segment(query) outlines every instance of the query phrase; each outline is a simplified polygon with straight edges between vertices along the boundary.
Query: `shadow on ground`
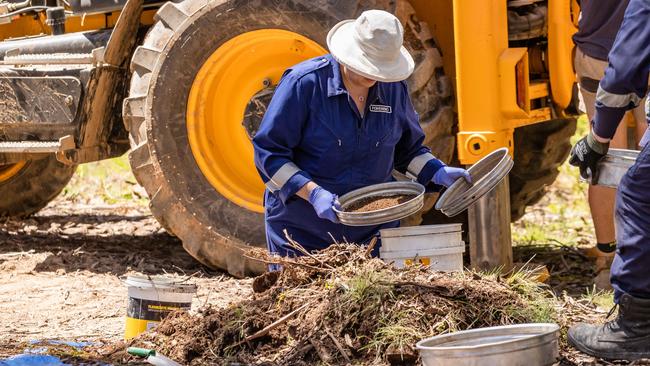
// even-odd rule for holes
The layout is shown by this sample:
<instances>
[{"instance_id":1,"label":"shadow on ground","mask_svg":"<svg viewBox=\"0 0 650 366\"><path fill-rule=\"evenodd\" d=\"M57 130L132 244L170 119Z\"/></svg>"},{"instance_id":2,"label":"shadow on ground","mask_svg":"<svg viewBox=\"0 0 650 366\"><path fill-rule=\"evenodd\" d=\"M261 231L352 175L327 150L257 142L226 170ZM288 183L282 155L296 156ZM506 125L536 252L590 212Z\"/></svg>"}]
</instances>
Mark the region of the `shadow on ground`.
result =
<instances>
[{"instance_id":1,"label":"shadow on ground","mask_svg":"<svg viewBox=\"0 0 650 366\"><path fill-rule=\"evenodd\" d=\"M55 272L63 270L67 272L88 271L121 275L131 270L142 272L154 275L169 272L190 274L197 271L208 270L184 251L181 241L166 233L151 215L137 213L124 215L84 213L66 215L55 214L51 215L44 214L21 220L6 220L0 223L0 265L9 258L22 255L50 253L45 259L36 265L33 272Z\"/></svg>"},{"instance_id":2,"label":"shadow on ground","mask_svg":"<svg viewBox=\"0 0 650 366\"><path fill-rule=\"evenodd\" d=\"M586 289L592 289L593 283L595 260L582 254L581 248L553 243L545 243L543 244L525 245L513 247L513 256L515 262L524 263L529 262L535 265L545 265L549 271L550 277L548 283L554 291L558 295L565 291L572 296L579 296L585 293Z\"/></svg>"}]
</instances>

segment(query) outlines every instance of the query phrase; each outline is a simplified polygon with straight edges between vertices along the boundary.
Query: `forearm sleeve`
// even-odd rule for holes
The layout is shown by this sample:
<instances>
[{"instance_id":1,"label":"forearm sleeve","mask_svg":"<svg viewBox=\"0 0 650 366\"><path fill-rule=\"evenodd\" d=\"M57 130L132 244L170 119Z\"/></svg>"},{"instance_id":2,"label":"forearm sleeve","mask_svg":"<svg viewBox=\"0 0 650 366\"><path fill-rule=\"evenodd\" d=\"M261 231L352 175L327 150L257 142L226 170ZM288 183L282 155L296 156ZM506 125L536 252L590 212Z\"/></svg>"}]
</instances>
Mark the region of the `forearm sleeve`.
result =
<instances>
[{"instance_id":1,"label":"forearm sleeve","mask_svg":"<svg viewBox=\"0 0 650 366\"><path fill-rule=\"evenodd\" d=\"M592 122L594 131L599 136L605 138L612 138L618 126L626 111L635 108L647 93L650 64L650 0L631 0L626 11L624 19L609 56L609 65L599 86L596 99L596 112Z\"/></svg>"},{"instance_id":2,"label":"forearm sleeve","mask_svg":"<svg viewBox=\"0 0 650 366\"><path fill-rule=\"evenodd\" d=\"M301 139L303 126L308 116L307 102L305 98L305 93L299 80L289 74L284 76L278 86L265 114L260 127L253 140L255 165L266 187L274 194L278 195L284 203L311 179L308 174L300 169L293 161L293 151Z\"/></svg>"}]
</instances>

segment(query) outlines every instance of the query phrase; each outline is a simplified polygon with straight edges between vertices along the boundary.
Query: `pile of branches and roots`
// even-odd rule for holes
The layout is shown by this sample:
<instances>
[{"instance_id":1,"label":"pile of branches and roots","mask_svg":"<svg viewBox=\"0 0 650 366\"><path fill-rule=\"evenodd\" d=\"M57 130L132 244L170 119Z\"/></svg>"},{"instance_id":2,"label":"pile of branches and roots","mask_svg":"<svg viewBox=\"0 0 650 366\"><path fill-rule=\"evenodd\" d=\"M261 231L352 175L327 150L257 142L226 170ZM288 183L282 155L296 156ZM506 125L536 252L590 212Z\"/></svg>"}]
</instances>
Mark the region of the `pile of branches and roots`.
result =
<instances>
[{"instance_id":1,"label":"pile of branches and roots","mask_svg":"<svg viewBox=\"0 0 650 366\"><path fill-rule=\"evenodd\" d=\"M197 314L172 313L153 332L145 333L131 344L154 349L184 364L193 365L225 364L234 363L263 365L366 364L416 364L418 360L415 344L423 338L464 329L529 322L542 322L554 319L553 301L548 291L540 287L529 274L521 271L509 275L477 273L468 271L457 273L433 272L424 267L416 266L400 269L377 258L370 258L369 249L349 244L336 244L315 254L308 253L297 244L293 244L306 255L292 259L258 255L257 260L282 264L283 271L266 273L254 280L255 296L222 309L205 308Z\"/></svg>"}]
</instances>

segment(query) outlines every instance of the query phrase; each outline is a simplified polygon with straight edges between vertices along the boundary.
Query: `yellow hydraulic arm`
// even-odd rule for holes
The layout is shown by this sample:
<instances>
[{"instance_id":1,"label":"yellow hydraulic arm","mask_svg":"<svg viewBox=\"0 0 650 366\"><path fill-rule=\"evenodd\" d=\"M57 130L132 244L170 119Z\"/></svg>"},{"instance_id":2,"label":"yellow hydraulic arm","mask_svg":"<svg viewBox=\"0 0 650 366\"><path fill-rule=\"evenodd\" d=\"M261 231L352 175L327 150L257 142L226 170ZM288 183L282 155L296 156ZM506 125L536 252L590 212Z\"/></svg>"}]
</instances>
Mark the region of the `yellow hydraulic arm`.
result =
<instances>
[{"instance_id":1,"label":"yellow hydraulic arm","mask_svg":"<svg viewBox=\"0 0 650 366\"><path fill-rule=\"evenodd\" d=\"M572 10L575 0L548 0L548 43L544 59L549 71L549 78L544 80L529 80L528 48L509 48L508 39L507 0L412 0L418 15L432 25L432 29L443 54L446 75L454 77L459 125L457 140L458 155L462 164L471 165L488 153L500 147L508 147L513 154L513 133L515 128L559 117L570 102L575 79L572 64L572 35L576 30L572 20ZM544 99L546 103L530 103L537 99Z\"/></svg>"},{"instance_id":2,"label":"yellow hydraulic arm","mask_svg":"<svg viewBox=\"0 0 650 366\"><path fill-rule=\"evenodd\" d=\"M571 2L567 0L548 0L548 65L550 73L550 80L531 82L529 78L528 48L508 48L507 2L502 0L455 0L453 4L457 97L459 121L459 132L457 137L459 158L462 164L472 164L488 153L500 147L508 147L513 154L513 133L515 128L555 118L549 106L531 110L531 100L548 97L550 93L557 110L562 111L568 106L571 99L574 80L571 36L575 31L571 18Z\"/></svg>"}]
</instances>

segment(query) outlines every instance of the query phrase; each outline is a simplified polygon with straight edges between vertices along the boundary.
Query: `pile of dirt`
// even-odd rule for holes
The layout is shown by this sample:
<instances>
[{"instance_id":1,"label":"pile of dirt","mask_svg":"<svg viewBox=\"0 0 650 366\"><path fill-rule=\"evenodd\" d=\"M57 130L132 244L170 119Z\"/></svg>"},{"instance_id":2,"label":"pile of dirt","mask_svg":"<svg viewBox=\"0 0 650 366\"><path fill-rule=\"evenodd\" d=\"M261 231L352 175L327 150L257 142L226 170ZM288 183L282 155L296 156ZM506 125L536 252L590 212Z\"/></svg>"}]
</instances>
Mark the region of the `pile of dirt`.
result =
<instances>
[{"instance_id":1,"label":"pile of dirt","mask_svg":"<svg viewBox=\"0 0 650 366\"><path fill-rule=\"evenodd\" d=\"M388 196L370 197L365 198L353 203L344 209L348 212L368 212L388 208L393 207L406 202L416 197L415 195L392 195Z\"/></svg>"},{"instance_id":2,"label":"pile of dirt","mask_svg":"<svg viewBox=\"0 0 650 366\"><path fill-rule=\"evenodd\" d=\"M294 259L260 256L259 260L281 264L283 272L269 273L255 279L254 287L257 293L250 298L223 309L205 309L197 314L173 313L152 332L144 334L128 344L153 349L183 364L194 365L241 363L245 364L290 365L337 364L415 364L418 358L415 343L425 337L456 330L535 321L548 321L553 307L544 308L546 294L525 276L519 274L506 278L495 275L481 275L468 272L451 274L432 272L424 267L398 269L378 259L368 258L368 249L352 245L337 244L321 252ZM113 348L120 351L111 356L118 362L127 362L130 358L123 353L127 345L123 344Z\"/></svg>"}]
</instances>

